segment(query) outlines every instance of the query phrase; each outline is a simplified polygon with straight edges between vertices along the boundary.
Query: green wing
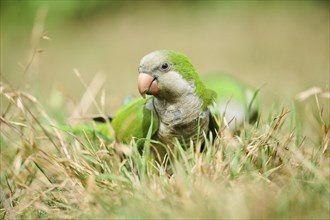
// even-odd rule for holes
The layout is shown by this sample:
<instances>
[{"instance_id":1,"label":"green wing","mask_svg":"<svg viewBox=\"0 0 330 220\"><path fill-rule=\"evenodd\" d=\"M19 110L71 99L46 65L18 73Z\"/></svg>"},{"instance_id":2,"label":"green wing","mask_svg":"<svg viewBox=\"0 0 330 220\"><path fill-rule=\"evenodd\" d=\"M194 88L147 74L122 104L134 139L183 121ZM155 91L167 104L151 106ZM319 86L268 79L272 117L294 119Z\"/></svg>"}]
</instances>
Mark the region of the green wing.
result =
<instances>
[{"instance_id":1,"label":"green wing","mask_svg":"<svg viewBox=\"0 0 330 220\"><path fill-rule=\"evenodd\" d=\"M115 132L116 140L128 144L133 137L138 139L147 137L149 129L151 129L151 135L155 134L158 128L158 118L156 113L152 107L152 98L143 99L142 97L137 99L130 102L119 110L115 116L111 124Z\"/></svg>"},{"instance_id":2,"label":"green wing","mask_svg":"<svg viewBox=\"0 0 330 220\"><path fill-rule=\"evenodd\" d=\"M249 122L254 122L257 118L259 114L260 104L260 98L257 91L235 78L229 75L221 73L213 73L207 75L203 77L203 81L206 87L215 91L217 95L216 102L220 110L220 114L225 114L230 117L236 117L241 124L245 120ZM215 114L215 108L210 108L212 114Z\"/></svg>"},{"instance_id":3,"label":"green wing","mask_svg":"<svg viewBox=\"0 0 330 220\"><path fill-rule=\"evenodd\" d=\"M152 104L152 99L151 97L147 99L140 98L136 99L130 101L122 107L118 111L114 118L109 118L112 127L115 132L115 139L120 142L128 144L132 138L142 139L148 137L148 131L151 137L155 134L158 128L158 118L156 113L153 109ZM70 126L68 125L61 126L61 130L71 132L76 135L86 135L91 138L98 136L111 142L113 140L113 136L110 130L109 126L105 121L103 117L97 117L92 120L96 121L94 125L86 125L86 124Z\"/></svg>"}]
</instances>

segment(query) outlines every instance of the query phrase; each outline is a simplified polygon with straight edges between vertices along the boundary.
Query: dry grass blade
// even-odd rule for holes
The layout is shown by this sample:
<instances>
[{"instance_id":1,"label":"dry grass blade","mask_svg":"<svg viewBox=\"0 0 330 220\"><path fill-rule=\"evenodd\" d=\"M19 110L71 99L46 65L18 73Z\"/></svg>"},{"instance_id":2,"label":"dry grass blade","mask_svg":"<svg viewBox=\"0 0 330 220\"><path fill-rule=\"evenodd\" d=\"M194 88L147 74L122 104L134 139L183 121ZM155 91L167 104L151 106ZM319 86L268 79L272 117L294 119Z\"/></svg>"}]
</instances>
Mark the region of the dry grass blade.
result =
<instances>
[{"instance_id":1,"label":"dry grass blade","mask_svg":"<svg viewBox=\"0 0 330 220\"><path fill-rule=\"evenodd\" d=\"M81 75L77 69L73 69L78 78L81 82L85 88L86 90L80 102L73 112L71 116L71 118L75 118L82 115L85 115L91 104L93 103L96 107L100 114L104 114L103 113L101 109L95 100L95 98L97 94L100 90L105 81L105 76L103 73L99 73L95 75L92 81L88 87L87 83L82 79Z\"/></svg>"},{"instance_id":2,"label":"dry grass blade","mask_svg":"<svg viewBox=\"0 0 330 220\"><path fill-rule=\"evenodd\" d=\"M6 212L7 214L8 212L8 218L11 220L16 220L16 215L7 199L1 186L0 187L0 192L1 202ZM6 215L2 216L5 217L5 216Z\"/></svg>"}]
</instances>

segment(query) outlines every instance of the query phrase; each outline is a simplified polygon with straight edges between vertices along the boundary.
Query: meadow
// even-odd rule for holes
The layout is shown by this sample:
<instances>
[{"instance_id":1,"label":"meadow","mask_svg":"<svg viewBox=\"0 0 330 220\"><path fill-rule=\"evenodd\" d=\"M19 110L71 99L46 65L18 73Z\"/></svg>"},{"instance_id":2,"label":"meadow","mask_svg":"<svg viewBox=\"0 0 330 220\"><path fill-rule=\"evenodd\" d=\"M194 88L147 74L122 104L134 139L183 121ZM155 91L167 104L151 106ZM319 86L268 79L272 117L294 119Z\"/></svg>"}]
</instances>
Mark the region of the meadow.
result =
<instances>
[{"instance_id":1,"label":"meadow","mask_svg":"<svg viewBox=\"0 0 330 220\"><path fill-rule=\"evenodd\" d=\"M70 218L85 219L137 219L158 218L179 219L251 219L272 218L295 219L330 219L330 159L329 26L329 2L295 1L275 1L266 3L256 2L196 1L190 4L183 2L106 2L87 3L83 6L75 1L62 2L46 1L22 2L1 2L1 82L0 86L1 108L1 159L0 190L1 196L0 215L2 219ZM137 149L137 145L133 140L128 146L106 137L95 129L97 125L88 118L92 115L114 114L126 98L138 96L136 85L138 63L142 56L151 51L164 48L178 50L188 55L202 76L217 70L229 73L260 90L262 104L260 119L254 124L246 124L236 133L229 132L223 123L217 135L206 141L204 152L195 151L196 145L184 150L180 144L176 145L173 155L166 163L160 164L151 158L152 140L147 137L142 151ZM76 133L62 128L67 125L86 125L86 130Z\"/></svg>"}]
</instances>

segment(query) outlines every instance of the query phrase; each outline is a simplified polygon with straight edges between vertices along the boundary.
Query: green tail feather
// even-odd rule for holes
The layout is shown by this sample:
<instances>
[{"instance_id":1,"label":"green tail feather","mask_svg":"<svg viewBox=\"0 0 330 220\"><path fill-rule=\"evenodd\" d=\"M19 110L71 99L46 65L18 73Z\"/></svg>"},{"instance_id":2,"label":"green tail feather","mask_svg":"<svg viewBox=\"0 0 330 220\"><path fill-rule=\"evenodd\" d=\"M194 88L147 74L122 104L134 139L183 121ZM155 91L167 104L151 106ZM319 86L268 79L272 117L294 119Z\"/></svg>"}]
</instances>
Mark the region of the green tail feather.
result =
<instances>
[{"instance_id":1,"label":"green tail feather","mask_svg":"<svg viewBox=\"0 0 330 220\"><path fill-rule=\"evenodd\" d=\"M111 129L108 124L104 123L100 123L96 122L94 126L92 125L80 124L82 125L76 125L70 126L72 125L66 125L60 126L60 130L71 133L77 136L86 136L89 138L93 138L98 137L108 141L111 142L114 140L113 135L111 131Z\"/></svg>"}]
</instances>

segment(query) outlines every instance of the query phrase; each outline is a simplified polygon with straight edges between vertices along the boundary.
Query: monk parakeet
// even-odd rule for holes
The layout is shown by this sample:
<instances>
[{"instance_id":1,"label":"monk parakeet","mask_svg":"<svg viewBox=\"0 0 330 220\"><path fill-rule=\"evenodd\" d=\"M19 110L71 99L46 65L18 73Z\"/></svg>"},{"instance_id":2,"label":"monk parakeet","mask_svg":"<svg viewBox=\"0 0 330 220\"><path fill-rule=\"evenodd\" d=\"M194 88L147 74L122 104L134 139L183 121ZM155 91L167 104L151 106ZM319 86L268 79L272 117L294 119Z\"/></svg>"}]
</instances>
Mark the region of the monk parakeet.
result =
<instances>
[{"instance_id":1,"label":"monk parakeet","mask_svg":"<svg viewBox=\"0 0 330 220\"><path fill-rule=\"evenodd\" d=\"M237 117L239 124L248 115L252 115L251 104L253 97L253 91L242 85L234 79L227 76L211 76L203 82L189 58L183 54L172 50L158 50L148 54L141 59L138 70L138 90L143 97L132 101L128 104L120 109L113 119L111 123L118 141L126 143L130 142L132 138L145 138L149 132L152 138L166 145L172 145L177 140L182 143L189 144L191 140L194 142L203 140L205 135L214 130L216 126L214 115L219 107L219 113L223 114L227 105L226 114L233 117ZM226 104L231 102L235 104Z\"/></svg>"}]
</instances>

